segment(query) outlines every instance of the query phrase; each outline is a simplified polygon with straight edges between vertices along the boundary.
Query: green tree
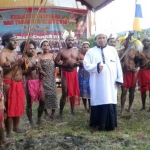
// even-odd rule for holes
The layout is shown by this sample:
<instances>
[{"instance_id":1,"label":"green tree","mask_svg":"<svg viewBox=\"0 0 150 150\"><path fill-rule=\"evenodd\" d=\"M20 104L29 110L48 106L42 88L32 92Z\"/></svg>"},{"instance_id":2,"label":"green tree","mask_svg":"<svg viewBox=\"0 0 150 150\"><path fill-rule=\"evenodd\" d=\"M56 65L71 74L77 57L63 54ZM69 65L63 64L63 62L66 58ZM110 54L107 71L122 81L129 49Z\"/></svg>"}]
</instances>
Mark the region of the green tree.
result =
<instances>
[{"instance_id":1,"label":"green tree","mask_svg":"<svg viewBox=\"0 0 150 150\"><path fill-rule=\"evenodd\" d=\"M96 44L95 39L94 38L90 38L86 40L90 41L88 42L90 43L90 47L94 47Z\"/></svg>"}]
</instances>

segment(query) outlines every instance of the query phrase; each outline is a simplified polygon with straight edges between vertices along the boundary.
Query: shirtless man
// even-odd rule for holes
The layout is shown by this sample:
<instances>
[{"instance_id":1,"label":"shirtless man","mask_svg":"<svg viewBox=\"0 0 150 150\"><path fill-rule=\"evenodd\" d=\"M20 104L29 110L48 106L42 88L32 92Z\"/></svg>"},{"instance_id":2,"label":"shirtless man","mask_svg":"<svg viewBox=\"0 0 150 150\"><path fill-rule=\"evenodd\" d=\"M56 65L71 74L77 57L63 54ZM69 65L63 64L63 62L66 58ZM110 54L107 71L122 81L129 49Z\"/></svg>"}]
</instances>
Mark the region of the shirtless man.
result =
<instances>
[{"instance_id":1,"label":"shirtless man","mask_svg":"<svg viewBox=\"0 0 150 150\"><path fill-rule=\"evenodd\" d=\"M35 56L36 44L34 41L30 40L28 47L25 53L25 59L27 59L28 63L28 69L22 68L24 69L23 74L25 75L26 83L26 99L27 103L26 108L26 113L29 120L29 126L32 130L34 127L34 126L32 118L32 104L35 102L39 102L37 120L37 124L41 124L41 118L44 108L45 101L45 96L43 90L42 84L42 80L40 77L40 75L44 75L45 77L45 73L42 70L37 56ZM23 41L20 46L20 50L23 54L24 53L24 49L26 44L26 41Z\"/></svg>"},{"instance_id":2,"label":"shirtless man","mask_svg":"<svg viewBox=\"0 0 150 150\"><path fill-rule=\"evenodd\" d=\"M24 114L25 98L24 86L22 80L23 78L21 66L24 62L24 59L20 58L19 60L17 52L15 51L16 47L16 39L11 32L9 32L2 35L2 45L4 45L4 47L1 52L0 55L0 65L3 69L4 73L3 78L4 86L4 90L6 101L6 109L7 117L5 123L6 132L6 136L9 138L11 138L12 134L11 135L12 123L13 121L13 131L17 133L19 133L23 132L23 130L19 130L19 122L20 116L22 116Z\"/></svg>"},{"instance_id":3,"label":"shirtless man","mask_svg":"<svg viewBox=\"0 0 150 150\"><path fill-rule=\"evenodd\" d=\"M138 77L139 89L141 92L142 108L141 110L145 110L146 93L146 91L149 91L149 98L150 96L150 38L145 38L143 41L144 49L143 47L143 51L144 52L140 53L140 70L138 72ZM150 107L149 110L150 112Z\"/></svg>"},{"instance_id":4,"label":"shirtless man","mask_svg":"<svg viewBox=\"0 0 150 150\"><path fill-rule=\"evenodd\" d=\"M139 63L139 54L138 50L135 50L130 44L132 43L131 40L128 44L128 48L129 47L131 46L130 50L127 52L121 61L123 73L124 83L122 87L121 86L122 91L121 96L121 114L119 115L123 116L124 114L124 108L126 99L127 89L129 89L129 103L128 112L131 112L131 109L134 98L134 95L136 83L136 71L138 67ZM127 48L125 45L126 48L123 49L118 52L119 57L121 57L124 53Z\"/></svg>"},{"instance_id":5,"label":"shirtless man","mask_svg":"<svg viewBox=\"0 0 150 150\"><path fill-rule=\"evenodd\" d=\"M77 69L78 64L79 66L80 61L80 57L79 53L77 49L73 48L74 38L70 36L69 35L66 39L66 43L67 47L66 49L64 48L59 51L57 55L55 60L55 64L60 67L61 67L62 71L61 77L62 91L62 95L60 101L60 119L62 116L63 110L66 100L67 96L70 100L71 110L71 114L74 115L74 110L75 102L77 102L79 106L80 102L80 96L78 80Z\"/></svg>"}]
</instances>

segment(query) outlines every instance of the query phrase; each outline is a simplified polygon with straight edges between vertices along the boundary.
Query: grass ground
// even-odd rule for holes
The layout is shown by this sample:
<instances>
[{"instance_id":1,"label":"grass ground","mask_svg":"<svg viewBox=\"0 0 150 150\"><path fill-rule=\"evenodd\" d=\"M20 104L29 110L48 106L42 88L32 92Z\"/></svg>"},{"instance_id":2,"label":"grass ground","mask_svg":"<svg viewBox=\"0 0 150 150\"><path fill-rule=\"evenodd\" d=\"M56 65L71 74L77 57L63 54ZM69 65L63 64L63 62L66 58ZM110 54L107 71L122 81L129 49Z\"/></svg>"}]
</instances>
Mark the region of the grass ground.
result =
<instances>
[{"instance_id":1,"label":"grass ground","mask_svg":"<svg viewBox=\"0 0 150 150\"><path fill-rule=\"evenodd\" d=\"M119 131L105 132L96 132L92 134L89 129L89 114L85 114L83 110L83 105L76 108L76 117L71 116L69 104L66 104L64 111L64 117L62 121L57 119L58 111L56 113L56 118L54 121L46 122L43 114L43 126L39 127L38 128L37 124L35 130L28 130L27 125L28 127L28 120L25 114L21 119L20 126L28 131L24 134L15 135L13 132L14 142L5 149L12 150L35 150L33 149L40 150L98 150L150 150L150 113L147 111L150 104L150 100L147 100L147 110L142 112L140 110L141 106L140 93L136 92L134 101L133 105L133 109L134 113L133 113L131 118L122 118L118 116L118 125L120 129ZM37 108L37 104L33 104L33 116L34 122L36 122ZM120 103L118 100L118 113L120 110ZM60 98L60 89L58 92L58 98ZM126 103L126 109L128 105L128 99Z\"/></svg>"}]
</instances>

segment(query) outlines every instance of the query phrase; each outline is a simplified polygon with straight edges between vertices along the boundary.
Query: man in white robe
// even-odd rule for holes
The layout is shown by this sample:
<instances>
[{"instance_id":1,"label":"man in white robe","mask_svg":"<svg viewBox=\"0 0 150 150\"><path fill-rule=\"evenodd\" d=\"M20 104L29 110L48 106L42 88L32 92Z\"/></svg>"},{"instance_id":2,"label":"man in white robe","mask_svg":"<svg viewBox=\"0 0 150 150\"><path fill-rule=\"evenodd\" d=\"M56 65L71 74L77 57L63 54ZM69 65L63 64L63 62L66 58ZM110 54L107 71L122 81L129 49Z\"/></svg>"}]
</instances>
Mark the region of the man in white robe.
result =
<instances>
[{"instance_id":1,"label":"man in white robe","mask_svg":"<svg viewBox=\"0 0 150 150\"><path fill-rule=\"evenodd\" d=\"M98 130L102 131L103 130L114 130L117 126L117 114L116 110L117 98L117 90L118 86L122 84L123 82L122 70L117 52L115 48L107 45L107 36L104 32L99 32L96 36L95 38L97 46L93 47L94 48L89 49L84 58L84 59L83 63L85 68L90 74L90 79L91 99L91 110L90 123L90 127L98 127Z\"/></svg>"}]
</instances>

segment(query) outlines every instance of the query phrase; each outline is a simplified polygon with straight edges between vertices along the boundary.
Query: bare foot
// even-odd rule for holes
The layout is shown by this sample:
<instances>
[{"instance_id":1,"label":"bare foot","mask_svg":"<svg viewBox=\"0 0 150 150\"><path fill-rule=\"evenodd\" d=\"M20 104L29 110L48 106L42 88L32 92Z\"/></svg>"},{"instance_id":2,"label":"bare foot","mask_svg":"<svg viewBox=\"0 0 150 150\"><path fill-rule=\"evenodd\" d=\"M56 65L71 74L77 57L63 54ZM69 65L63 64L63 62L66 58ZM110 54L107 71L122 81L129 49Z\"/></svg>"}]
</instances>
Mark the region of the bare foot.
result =
<instances>
[{"instance_id":1,"label":"bare foot","mask_svg":"<svg viewBox=\"0 0 150 150\"><path fill-rule=\"evenodd\" d=\"M42 124L42 123L41 119L37 119L37 122L36 122L40 127Z\"/></svg>"},{"instance_id":2,"label":"bare foot","mask_svg":"<svg viewBox=\"0 0 150 150\"><path fill-rule=\"evenodd\" d=\"M120 111L122 112L118 113L118 116L124 116L124 111Z\"/></svg>"},{"instance_id":3,"label":"bare foot","mask_svg":"<svg viewBox=\"0 0 150 150\"><path fill-rule=\"evenodd\" d=\"M87 113L90 113L90 109L89 110L88 108Z\"/></svg>"},{"instance_id":4,"label":"bare foot","mask_svg":"<svg viewBox=\"0 0 150 150\"><path fill-rule=\"evenodd\" d=\"M46 121L50 121L50 117L47 115L45 116L46 120Z\"/></svg>"},{"instance_id":5,"label":"bare foot","mask_svg":"<svg viewBox=\"0 0 150 150\"><path fill-rule=\"evenodd\" d=\"M130 119L132 118L132 115L130 114L122 116L121 117L121 118Z\"/></svg>"},{"instance_id":6,"label":"bare foot","mask_svg":"<svg viewBox=\"0 0 150 150\"><path fill-rule=\"evenodd\" d=\"M132 109L130 108L129 109L128 107L127 112L131 113L134 113Z\"/></svg>"},{"instance_id":7,"label":"bare foot","mask_svg":"<svg viewBox=\"0 0 150 150\"><path fill-rule=\"evenodd\" d=\"M92 127L91 126L90 131L93 135L94 132L98 132L98 130L99 132L98 127Z\"/></svg>"},{"instance_id":8,"label":"bare foot","mask_svg":"<svg viewBox=\"0 0 150 150\"><path fill-rule=\"evenodd\" d=\"M130 113L135 114L138 112L131 110L133 109L131 109L126 110Z\"/></svg>"},{"instance_id":9,"label":"bare foot","mask_svg":"<svg viewBox=\"0 0 150 150\"><path fill-rule=\"evenodd\" d=\"M85 108L84 111L85 114L90 113L90 110Z\"/></svg>"},{"instance_id":10,"label":"bare foot","mask_svg":"<svg viewBox=\"0 0 150 150\"><path fill-rule=\"evenodd\" d=\"M145 109L145 107L142 107L140 111L144 111Z\"/></svg>"},{"instance_id":11,"label":"bare foot","mask_svg":"<svg viewBox=\"0 0 150 150\"><path fill-rule=\"evenodd\" d=\"M54 120L54 116L50 115L52 116L49 116L51 122L52 121Z\"/></svg>"},{"instance_id":12,"label":"bare foot","mask_svg":"<svg viewBox=\"0 0 150 150\"><path fill-rule=\"evenodd\" d=\"M3 140L2 139L1 144L0 142L1 147L5 147L9 145L11 141L9 140L5 140L7 139Z\"/></svg>"},{"instance_id":13,"label":"bare foot","mask_svg":"<svg viewBox=\"0 0 150 150\"><path fill-rule=\"evenodd\" d=\"M120 131L120 128L119 127L115 127L115 131Z\"/></svg>"},{"instance_id":14,"label":"bare foot","mask_svg":"<svg viewBox=\"0 0 150 150\"><path fill-rule=\"evenodd\" d=\"M71 110L71 115L74 116L75 116L75 114L74 110Z\"/></svg>"},{"instance_id":15,"label":"bare foot","mask_svg":"<svg viewBox=\"0 0 150 150\"><path fill-rule=\"evenodd\" d=\"M28 129L33 130L34 130L34 125L33 124L29 124Z\"/></svg>"},{"instance_id":16,"label":"bare foot","mask_svg":"<svg viewBox=\"0 0 150 150\"><path fill-rule=\"evenodd\" d=\"M87 111L86 108L85 110L84 108L83 113L85 113L86 115Z\"/></svg>"},{"instance_id":17,"label":"bare foot","mask_svg":"<svg viewBox=\"0 0 150 150\"><path fill-rule=\"evenodd\" d=\"M59 114L58 119L61 120L63 119L62 114Z\"/></svg>"},{"instance_id":18,"label":"bare foot","mask_svg":"<svg viewBox=\"0 0 150 150\"><path fill-rule=\"evenodd\" d=\"M9 140L10 139L12 139L12 134L6 134L6 138Z\"/></svg>"}]
</instances>

